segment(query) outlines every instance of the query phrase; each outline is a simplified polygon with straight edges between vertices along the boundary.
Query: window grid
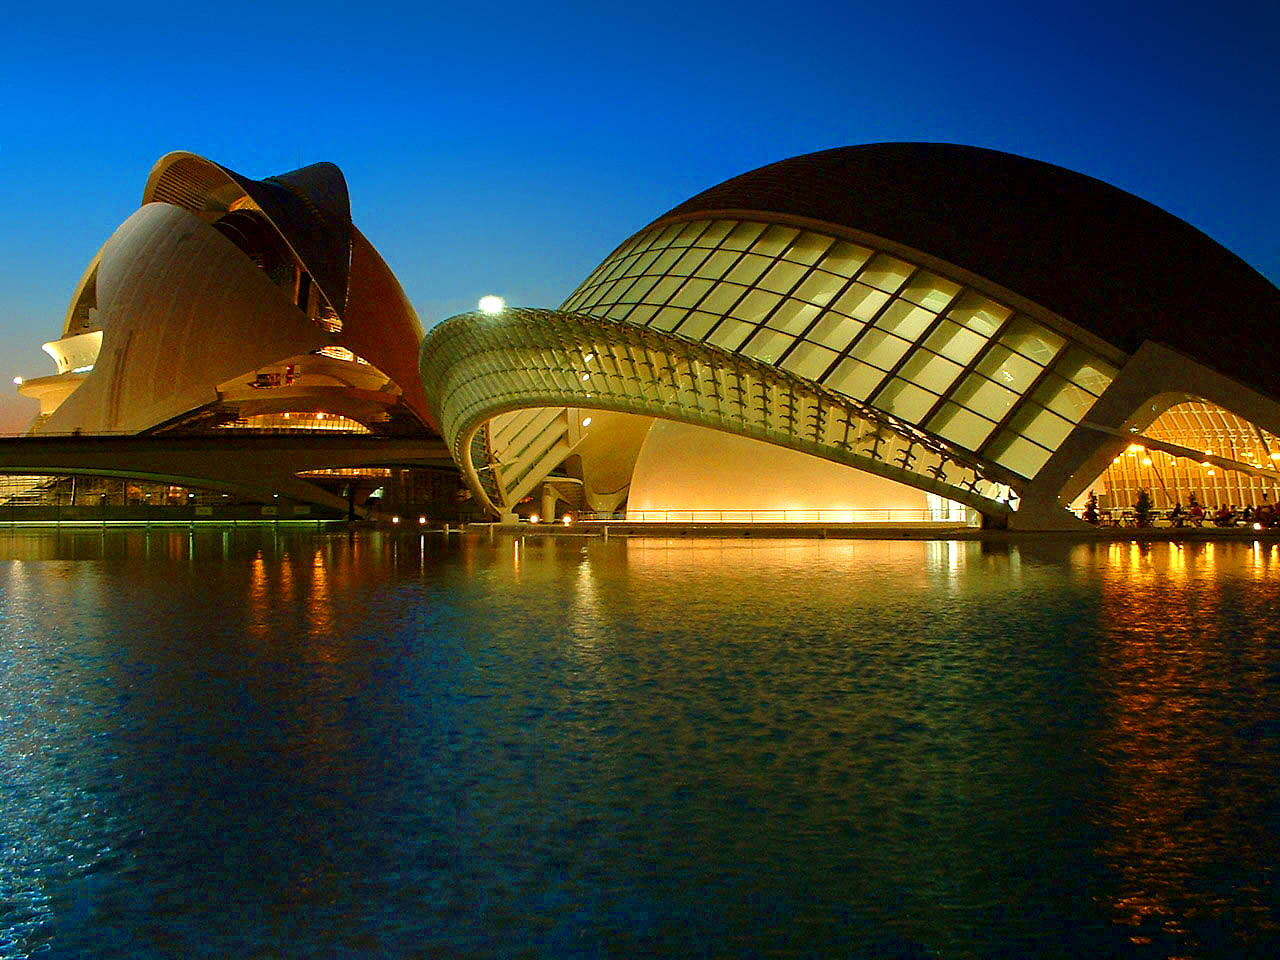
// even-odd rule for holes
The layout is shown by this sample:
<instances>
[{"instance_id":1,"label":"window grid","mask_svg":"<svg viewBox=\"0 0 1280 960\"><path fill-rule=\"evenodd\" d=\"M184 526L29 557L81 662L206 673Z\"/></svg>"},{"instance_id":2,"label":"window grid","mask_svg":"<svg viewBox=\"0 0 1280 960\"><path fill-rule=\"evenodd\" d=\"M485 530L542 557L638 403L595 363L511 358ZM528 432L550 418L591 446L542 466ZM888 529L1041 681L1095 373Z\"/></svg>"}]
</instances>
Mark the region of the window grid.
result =
<instances>
[{"instance_id":1,"label":"window grid","mask_svg":"<svg viewBox=\"0 0 1280 960\"><path fill-rule=\"evenodd\" d=\"M564 308L683 335L786 369L916 423L930 425L951 442L984 455L1006 456L1014 443L1033 460L1078 423L1114 374L1113 368L1075 342L958 281L888 253L809 230L757 221L702 219L651 228L623 246L569 297Z\"/></svg>"}]
</instances>

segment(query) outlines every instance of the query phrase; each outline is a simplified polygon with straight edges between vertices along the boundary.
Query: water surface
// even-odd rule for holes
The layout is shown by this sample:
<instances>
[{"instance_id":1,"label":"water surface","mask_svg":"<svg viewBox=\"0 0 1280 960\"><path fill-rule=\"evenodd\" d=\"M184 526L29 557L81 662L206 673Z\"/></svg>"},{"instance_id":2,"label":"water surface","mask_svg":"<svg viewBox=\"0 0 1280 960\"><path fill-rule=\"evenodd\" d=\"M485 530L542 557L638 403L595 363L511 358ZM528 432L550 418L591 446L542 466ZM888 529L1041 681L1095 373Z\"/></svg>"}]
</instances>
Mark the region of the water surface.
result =
<instances>
[{"instance_id":1,"label":"water surface","mask_svg":"<svg viewBox=\"0 0 1280 960\"><path fill-rule=\"evenodd\" d=\"M350 537L262 529L0 532L0 957L363 956L1270 956L1280 952L1275 868L1280 861L1280 625L1280 548L1272 544L1020 544L858 541L635 541Z\"/></svg>"}]
</instances>

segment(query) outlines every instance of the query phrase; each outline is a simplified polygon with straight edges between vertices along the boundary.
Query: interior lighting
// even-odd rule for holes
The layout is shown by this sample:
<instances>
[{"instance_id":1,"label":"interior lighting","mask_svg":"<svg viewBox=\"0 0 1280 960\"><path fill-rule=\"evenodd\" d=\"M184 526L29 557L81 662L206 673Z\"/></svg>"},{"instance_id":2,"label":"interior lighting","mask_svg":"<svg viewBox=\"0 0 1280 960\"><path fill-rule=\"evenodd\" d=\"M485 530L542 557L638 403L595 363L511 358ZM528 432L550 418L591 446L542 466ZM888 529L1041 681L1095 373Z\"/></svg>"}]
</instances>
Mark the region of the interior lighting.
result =
<instances>
[{"instance_id":1,"label":"interior lighting","mask_svg":"<svg viewBox=\"0 0 1280 960\"><path fill-rule=\"evenodd\" d=\"M588 381L590 377L590 373L583 373L581 379L584 382Z\"/></svg>"},{"instance_id":2,"label":"interior lighting","mask_svg":"<svg viewBox=\"0 0 1280 960\"><path fill-rule=\"evenodd\" d=\"M565 526L569 526L573 520L569 514L565 514L562 519L562 521Z\"/></svg>"},{"instance_id":3,"label":"interior lighting","mask_svg":"<svg viewBox=\"0 0 1280 960\"><path fill-rule=\"evenodd\" d=\"M1128 446L1127 452L1131 454L1135 454L1143 450L1145 448L1141 445L1135 443Z\"/></svg>"},{"instance_id":4,"label":"interior lighting","mask_svg":"<svg viewBox=\"0 0 1280 960\"><path fill-rule=\"evenodd\" d=\"M1152 466L1152 461L1150 457L1143 457L1143 466Z\"/></svg>"},{"instance_id":5,"label":"interior lighting","mask_svg":"<svg viewBox=\"0 0 1280 960\"><path fill-rule=\"evenodd\" d=\"M1215 470L1211 469L1210 468L1207 472L1208 477L1209 476L1215 476Z\"/></svg>"},{"instance_id":6,"label":"interior lighting","mask_svg":"<svg viewBox=\"0 0 1280 960\"><path fill-rule=\"evenodd\" d=\"M589 351L584 358L584 362L591 362L594 358L594 353Z\"/></svg>"},{"instance_id":7,"label":"interior lighting","mask_svg":"<svg viewBox=\"0 0 1280 960\"><path fill-rule=\"evenodd\" d=\"M1274 460L1280 460L1280 452L1274 452L1270 454L1270 458Z\"/></svg>"},{"instance_id":8,"label":"interior lighting","mask_svg":"<svg viewBox=\"0 0 1280 960\"><path fill-rule=\"evenodd\" d=\"M419 516L418 521L419 525L422 526L426 525L428 519L424 516Z\"/></svg>"},{"instance_id":9,"label":"interior lighting","mask_svg":"<svg viewBox=\"0 0 1280 960\"><path fill-rule=\"evenodd\" d=\"M505 307L505 301L501 297L494 295L487 295L480 298L478 306L482 313L490 315L501 313Z\"/></svg>"},{"instance_id":10,"label":"interior lighting","mask_svg":"<svg viewBox=\"0 0 1280 960\"><path fill-rule=\"evenodd\" d=\"M582 419L582 427L589 427L593 419L589 416Z\"/></svg>"},{"instance_id":11,"label":"interior lighting","mask_svg":"<svg viewBox=\"0 0 1280 960\"><path fill-rule=\"evenodd\" d=\"M398 525L400 522L400 518L397 514L391 518L392 523Z\"/></svg>"},{"instance_id":12,"label":"interior lighting","mask_svg":"<svg viewBox=\"0 0 1280 960\"><path fill-rule=\"evenodd\" d=\"M1253 525L1253 529L1256 531L1260 531L1264 528L1260 522L1255 522Z\"/></svg>"},{"instance_id":13,"label":"interior lighting","mask_svg":"<svg viewBox=\"0 0 1280 960\"><path fill-rule=\"evenodd\" d=\"M532 514L529 519L529 522L535 524L539 522L541 518L536 514Z\"/></svg>"}]
</instances>

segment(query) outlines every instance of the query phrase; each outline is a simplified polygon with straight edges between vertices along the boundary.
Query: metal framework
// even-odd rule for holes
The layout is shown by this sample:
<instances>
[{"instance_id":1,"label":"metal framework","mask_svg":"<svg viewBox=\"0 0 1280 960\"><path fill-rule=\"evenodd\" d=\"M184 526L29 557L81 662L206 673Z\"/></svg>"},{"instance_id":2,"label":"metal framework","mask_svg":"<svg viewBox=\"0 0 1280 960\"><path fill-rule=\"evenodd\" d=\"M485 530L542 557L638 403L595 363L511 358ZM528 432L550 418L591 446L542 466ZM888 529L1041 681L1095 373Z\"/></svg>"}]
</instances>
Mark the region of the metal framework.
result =
<instances>
[{"instance_id":1,"label":"metal framework","mask_svg":"<svg viewBox=\"0 0 1280 960\"><path fill-rule=\"evenodd\" d=\"M487 508L500 515L571 453L578 410L604 410L667 418L763 440L866 471L970 506L998 522L1011 512L1007 499L1023 482L1016 474L977 458L891 414L772 365L711 344L625 322L540 309L510 308L497 315L470 313L450 318L431 332L421 354L421 373L431 407L439 415L442 435L471 490Z\"/></svg>"}]
</instances>

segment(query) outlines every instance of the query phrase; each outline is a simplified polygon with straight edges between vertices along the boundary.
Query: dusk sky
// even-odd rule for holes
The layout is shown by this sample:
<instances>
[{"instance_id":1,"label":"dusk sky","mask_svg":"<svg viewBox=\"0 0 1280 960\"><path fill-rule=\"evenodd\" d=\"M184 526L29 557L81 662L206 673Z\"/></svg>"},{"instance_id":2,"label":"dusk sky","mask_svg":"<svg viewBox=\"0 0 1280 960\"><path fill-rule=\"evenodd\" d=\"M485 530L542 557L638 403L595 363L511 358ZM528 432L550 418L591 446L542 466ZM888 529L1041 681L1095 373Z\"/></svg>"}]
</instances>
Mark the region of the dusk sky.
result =
<instances>
[{"instance_id":1,"label":"dusk sky","mask_svg":"<svg viewBox=\"0 0 1280 960\"><path fill-rule=\"evenodd\" d=\"M27 4L6 12L0 140L0 431L23 430L35 407L12 393L11 378L54 372L39 344L57 337L73 287L98 247L137 206L150 167L165 152L185 148L257 178L325 159L339 164L349 183L355 220L396 272L427 328L493 291L514 304L554 306L621 240L667 209L706 187L773 160L834 146L892 140L949 141L1007 150L1084 172L1144 197L1199 227L1276 282L1280 280L1280 2L1221 5L976 3L492 4L127 4L117 7ZM1213 336L1231 335L1206 318Z\"/></svg>"}]
</instances>

